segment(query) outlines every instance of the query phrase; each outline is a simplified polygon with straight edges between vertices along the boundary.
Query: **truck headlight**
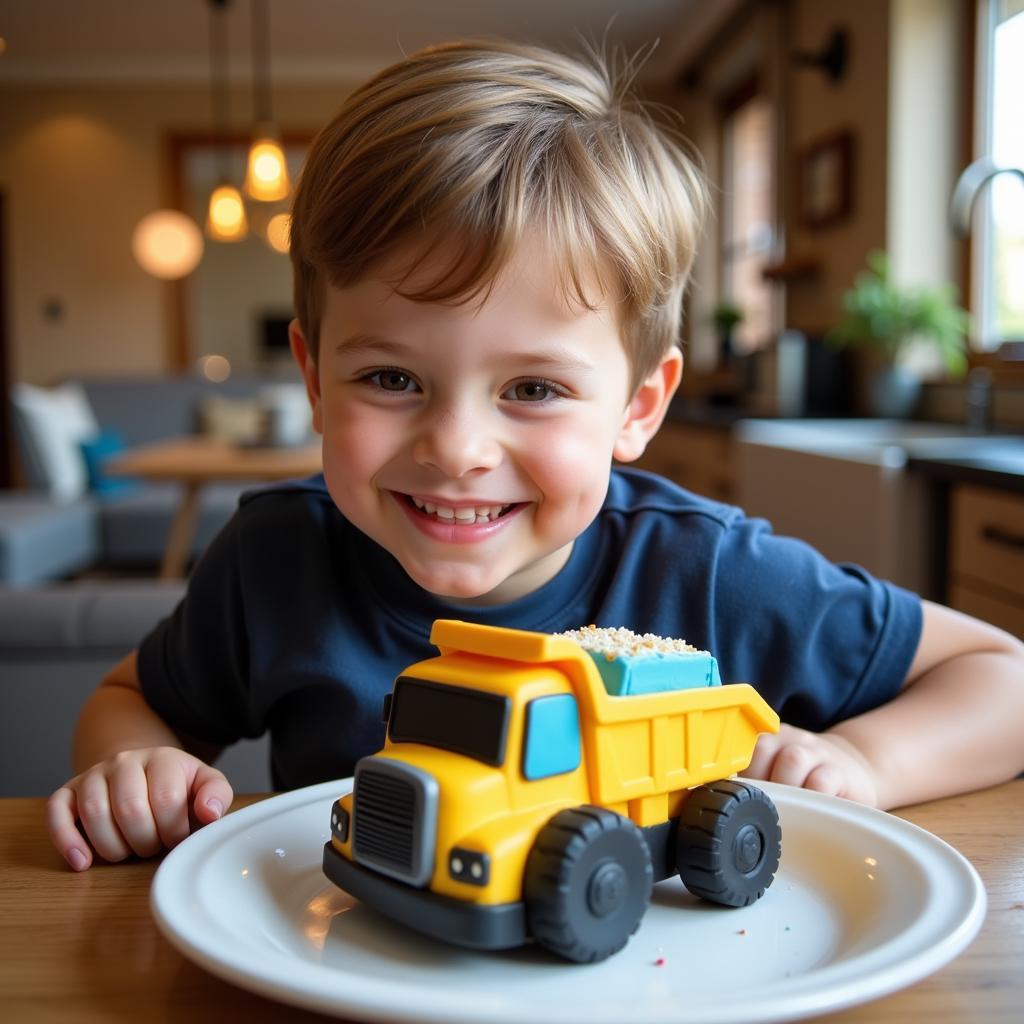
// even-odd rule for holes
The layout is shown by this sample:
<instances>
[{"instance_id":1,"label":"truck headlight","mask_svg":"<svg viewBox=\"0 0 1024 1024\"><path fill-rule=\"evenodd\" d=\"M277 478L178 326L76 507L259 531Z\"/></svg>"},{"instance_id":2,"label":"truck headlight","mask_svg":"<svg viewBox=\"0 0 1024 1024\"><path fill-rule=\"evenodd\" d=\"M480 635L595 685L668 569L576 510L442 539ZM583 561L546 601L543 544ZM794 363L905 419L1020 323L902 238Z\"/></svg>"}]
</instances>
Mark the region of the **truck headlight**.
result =
<instances>
[{"instance_id":1,"label":"truck headlight","mask_svg":"<svg viewBox=\"0 0 1024 1024\"><path fill-rule=\"evenodd\" d=\"M456 847L451 850L449 857L449 870L451 877L459 881L482 886L487 885L489 880L489 858L487 854Z\"/></svg>"},{"instance_id":2,"label":"truck headlight","mask_svg":"<svg viewBox=\"0 0 1024 1024\"><path fill-rule=\"evenodd\" d=\"M340 799L335 801L332 807L331 818L331 829L332 837L343 843L347 841L349 833L349 828L350 820L348 811L344 809Z\"/></svg>"}]
</instances>

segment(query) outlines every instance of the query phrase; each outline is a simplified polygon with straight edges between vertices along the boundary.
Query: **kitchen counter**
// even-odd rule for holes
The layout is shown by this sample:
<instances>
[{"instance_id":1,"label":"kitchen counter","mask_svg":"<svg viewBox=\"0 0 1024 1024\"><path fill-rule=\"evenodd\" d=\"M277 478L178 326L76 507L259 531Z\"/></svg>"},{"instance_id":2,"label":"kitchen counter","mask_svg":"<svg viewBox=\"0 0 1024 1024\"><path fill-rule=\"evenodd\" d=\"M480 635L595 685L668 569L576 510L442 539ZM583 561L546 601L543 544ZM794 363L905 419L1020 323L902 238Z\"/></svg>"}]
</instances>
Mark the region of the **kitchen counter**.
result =
<instances>
[{"instance_id":1,"label":"kitchen counter","mask_svg":"<svg viewBox=\"0 0 1024 1024\"><path fill-rule=\"evenodd\" d=\"M1016 451L1004 448L997 451L985 451L985 439L979 439L977 454L965 454L959 457L919 456L911 455L908 461L908 469L922 474L934 481L941 483L970 483L1024 493L1024 438L1022 438Z\"/></svg>"}]
</instances>

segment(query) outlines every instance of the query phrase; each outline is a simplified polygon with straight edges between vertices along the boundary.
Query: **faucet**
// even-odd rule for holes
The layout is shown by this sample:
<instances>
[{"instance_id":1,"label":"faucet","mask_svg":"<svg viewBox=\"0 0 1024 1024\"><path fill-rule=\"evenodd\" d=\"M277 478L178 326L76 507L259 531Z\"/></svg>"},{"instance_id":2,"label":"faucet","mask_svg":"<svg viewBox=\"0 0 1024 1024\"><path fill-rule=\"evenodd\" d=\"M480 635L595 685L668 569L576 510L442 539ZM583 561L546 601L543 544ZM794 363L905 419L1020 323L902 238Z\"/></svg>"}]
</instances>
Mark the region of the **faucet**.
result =
<instances>
[{"instance_id":1,"label":"faucet","mask_svg":"<svg viewBox=\"0 0 1024 1024\"><path fill-rule=\"evenodd\" d=\"M960 175L954 187L949 210L950 225L955 235L961 238L969 237L971 230L971 218L974 205L982 189L995 177L1004 173L1012 173L1019 176L1024 185L1024 168L1013 166L1000 166L989 156L984 156L969 164ZM967 427L972 430L987 431L991 424L993 396L993 374L990 368L978 365L968 373L965 397L965 418Z\"/></svg>"},{"instance_id":2,"label":"faucet","mask_svg":"<svg viewBox=\"0 0 1024 1024\"><path fill-rule=\"evenodd\" d=\"M974 204L983 187L992 179L1001 173L1013 173L1019 175L1024 185L1024 169L1014 166L1000 166L989 156L984 156L971 163L960 175L955 185L950 205L949 216L951 227L958 237L965 238L969 236L971 225L971 216Z\"/></svg>"}]
</instances>

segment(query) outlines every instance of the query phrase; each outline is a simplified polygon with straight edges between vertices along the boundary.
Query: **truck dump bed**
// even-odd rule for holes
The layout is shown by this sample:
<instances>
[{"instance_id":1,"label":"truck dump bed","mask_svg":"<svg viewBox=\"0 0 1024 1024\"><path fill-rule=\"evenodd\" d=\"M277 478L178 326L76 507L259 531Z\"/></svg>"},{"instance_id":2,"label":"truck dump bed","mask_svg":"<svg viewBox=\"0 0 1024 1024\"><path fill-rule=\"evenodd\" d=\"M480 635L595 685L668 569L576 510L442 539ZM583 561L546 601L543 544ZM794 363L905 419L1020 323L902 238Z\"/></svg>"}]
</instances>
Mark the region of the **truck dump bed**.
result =
<instances>
[{"instance_id":1,"label":"truck dump bed","mask_svg":"<svg viewBox=\"0 0 1024 1024\"><path fill-rule=\"evenodd\" d=\"M593 799L604 805L621 804L682 790L730 776L748 767L759 733L779 731L779 717L752 687L746 684L714 685L699 688L620 696L610 696L590 655L574 641L548 634L515 631L450 620L438 620L430 636L443 655L460 651L507 661L555 666L569 678L580 706L582 736Z\"/></svg>"}]
</instances>

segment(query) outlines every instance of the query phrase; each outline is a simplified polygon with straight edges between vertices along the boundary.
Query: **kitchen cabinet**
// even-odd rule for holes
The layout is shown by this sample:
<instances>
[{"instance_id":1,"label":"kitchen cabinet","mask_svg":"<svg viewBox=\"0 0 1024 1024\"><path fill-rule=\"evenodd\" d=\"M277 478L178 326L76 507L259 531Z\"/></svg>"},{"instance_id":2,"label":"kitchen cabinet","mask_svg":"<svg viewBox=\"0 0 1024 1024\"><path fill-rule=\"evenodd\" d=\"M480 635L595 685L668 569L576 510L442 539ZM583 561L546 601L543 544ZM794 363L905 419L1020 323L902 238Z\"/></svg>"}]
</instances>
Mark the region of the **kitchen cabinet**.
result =
<instances>
[{"instance_id":1,"label":"kitchen cabinet","mask_svg":"<svg viewBox=\"0 0 1024 1024\"><path fill-rule=\"evenodd\" d=\"M649 444L643 456L632 466L659 474L687 489L718 501L731 502L734 497L733 443L731 430L724 427L709 427L667 420Z\"/></svg>"},{"instance_id":2,"label":"kitchen cabinet","mask_svg":"<svg viewBox=\"0 0 1024 1024\"><path fill-rule=\"evenodd\" d=\"M1020 638L1024 638L1024 494L974 484L958 483L950 487L950 516L949 571L947 599L950 606L994 624Z\"/></svg>"}]
</instances>

